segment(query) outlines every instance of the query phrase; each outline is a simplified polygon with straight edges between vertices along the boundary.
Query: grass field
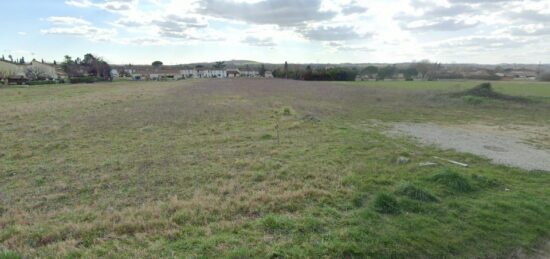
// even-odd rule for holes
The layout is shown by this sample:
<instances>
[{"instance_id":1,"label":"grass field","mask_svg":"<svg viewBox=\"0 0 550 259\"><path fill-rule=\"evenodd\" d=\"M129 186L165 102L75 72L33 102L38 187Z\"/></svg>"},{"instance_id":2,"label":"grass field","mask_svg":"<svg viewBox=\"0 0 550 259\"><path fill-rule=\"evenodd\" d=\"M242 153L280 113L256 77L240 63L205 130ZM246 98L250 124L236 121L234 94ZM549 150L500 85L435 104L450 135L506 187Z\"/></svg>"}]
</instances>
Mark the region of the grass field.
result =
<instances>
[{"instance_id":1,"label":"grass field","mask_svg":"<svg viewBox=\"0 0 550 259\"><path fill-rule=\"evenodd\" d=\"M480 123L498 125L550 126L550 83L494 83L498 92L530 98L533 102L517 102L486 99L452 98L447 93L473 87L479 82L365 82L343 83L272 80L205 80L166 82L124 82L107 84L46 86L0 89L0 258L37 257L111 257L124 258L173 257L177 258L214 257L249 258L282 257L409 258L428 257L498 258L527 253L550 238L550 174L494 165L484 158L419 145L411 139L390 137L384 134L390 122ZM468 163L468 168L452 166L419 167L418 163L430 160L434 155ZM398 163L401 156L410 158L410 163Z\"/></svg>"},{"instance_id":2,"label":"grass field","mask_svg":"<svg viewBox=\"0 0 550 259\"><path fill-rule=\"evenodd\" d=\"M373 81L355 82L351 83L371 87L396 88L400 89L421 90L457 91L468 89L483 82L484 81L462 80L449 80L447 81L415 81L411 82L395 81ZM505 94L520 96L525 96L543 99L550 99L550 90L549 83L533 81L493 81L492 84L496 90Z\"/></svg>"}]
</instances>

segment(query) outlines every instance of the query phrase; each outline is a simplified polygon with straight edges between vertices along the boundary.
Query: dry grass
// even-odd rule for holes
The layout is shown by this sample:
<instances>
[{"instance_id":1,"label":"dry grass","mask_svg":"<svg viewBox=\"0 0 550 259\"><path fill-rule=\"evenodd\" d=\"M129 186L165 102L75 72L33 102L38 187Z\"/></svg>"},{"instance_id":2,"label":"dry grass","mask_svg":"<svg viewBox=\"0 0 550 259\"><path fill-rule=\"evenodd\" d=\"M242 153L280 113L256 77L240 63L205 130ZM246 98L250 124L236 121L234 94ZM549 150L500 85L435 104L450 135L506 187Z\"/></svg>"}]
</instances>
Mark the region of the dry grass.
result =
<instances>
[{"instance_id":1,"label":"dry grass","mask_svg":"<svg viewBox=\"0 0 550 259\"><path fill-rule=\"evenodd\" d=\"M490 165L486 160L463 154L418 147L410 141L385 137L370 121L475 121L488 120L495 123L512 120L546 126L550 117L545 103L508 105L497 103L486 105L481 112L476 107L448 99L441 100L439 92L389 89L342 84L271 80L209 80L157 83L127 83L7 89L0 90L0 249L8 249L26 257L148 257L152 255L164 257L257 257L274 256L293 257L436 256L449 255L483 257L501 255L516 247L532 245L547 232L545 228L550 226L550 204L547 199L550 176ZM398 156L406 155L417 162L436 154L469 162L476 167L455 172L464 176L479 174L501 181L515 191L508 192L483 185L478 178L467 179L477 188L470 196L451 197L445 187L431 181L429 177L441 173L441 168L418 169L413 164L399 165L394 162ZM438 196L439 203L421 203L399 196L400 215L379 215L371 204L378 193L393 193L404 180ZM504 216L517 220L513 225L494 213L496 207L509 208ZM276 139L276 124L280 126L280 145ZM514 233L516 239L501 238ZM368 130L356 126L369 124ZM463 235L455 235L457 230L464 230ZM413 225L418 232L409 231Z\"/></svg>"}]
</instances>

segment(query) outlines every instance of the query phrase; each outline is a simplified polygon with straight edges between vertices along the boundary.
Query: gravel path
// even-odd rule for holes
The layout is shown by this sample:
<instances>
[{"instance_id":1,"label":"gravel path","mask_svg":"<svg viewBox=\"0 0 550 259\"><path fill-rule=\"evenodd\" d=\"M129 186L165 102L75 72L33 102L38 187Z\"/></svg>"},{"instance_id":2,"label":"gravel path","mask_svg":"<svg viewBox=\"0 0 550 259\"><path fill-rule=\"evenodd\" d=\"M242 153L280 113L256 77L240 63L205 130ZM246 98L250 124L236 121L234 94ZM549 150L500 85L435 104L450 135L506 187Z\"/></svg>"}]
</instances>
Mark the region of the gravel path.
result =
<instances>
[{"instance_id":1,"label":"gravel path","mask_svg":"<svg viewBox=\"0 0 550 259\"><path fill-rule=\"evenodd\" d=\"M544 149L539 149L523 143L521 139L508 135L495 132L481 132L470 129L432 124L409 124L402 123L394 125L394 132L401 133L415 137L421 142L427 144L434 144L445 149L453 149L460 152L470 153L491 159L493 163L506 165L531 170L537 170L550 171L550 150Z\"/></svg>"}]
</instances>

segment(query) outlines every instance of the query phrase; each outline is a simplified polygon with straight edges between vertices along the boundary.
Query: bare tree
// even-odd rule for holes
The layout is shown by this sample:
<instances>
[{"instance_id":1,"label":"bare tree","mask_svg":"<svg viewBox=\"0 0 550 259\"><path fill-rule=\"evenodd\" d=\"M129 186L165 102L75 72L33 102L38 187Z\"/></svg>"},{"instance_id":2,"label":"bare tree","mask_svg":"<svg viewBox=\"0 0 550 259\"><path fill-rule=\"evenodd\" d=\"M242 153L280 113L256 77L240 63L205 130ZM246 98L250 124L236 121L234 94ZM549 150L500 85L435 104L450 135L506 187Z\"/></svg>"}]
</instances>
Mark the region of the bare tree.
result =
<instances>
[{"instance_id":1,"label":"bare tree","mask_svg":"<svg viewBox=\"0 0 550 259\"><path fill-rule=\"evenodd\" d=\"M25 73L27 78L31 80L38 80L46 78L46 73L41 68L33 66L29 67L28 67Z\"/></svg>"},{"instance_id":2,"label":"bare tree","mask_svg":"<svg viewBox=\"0 0 550 259\"><path fill-rule=\"evenodd\" d=\"M425 80L434 80L438 78L440 68L443 66L439 63L433 63L428 60L423 60L418 63L414 66L424 81Z\"/></svg>"}]
</instances>

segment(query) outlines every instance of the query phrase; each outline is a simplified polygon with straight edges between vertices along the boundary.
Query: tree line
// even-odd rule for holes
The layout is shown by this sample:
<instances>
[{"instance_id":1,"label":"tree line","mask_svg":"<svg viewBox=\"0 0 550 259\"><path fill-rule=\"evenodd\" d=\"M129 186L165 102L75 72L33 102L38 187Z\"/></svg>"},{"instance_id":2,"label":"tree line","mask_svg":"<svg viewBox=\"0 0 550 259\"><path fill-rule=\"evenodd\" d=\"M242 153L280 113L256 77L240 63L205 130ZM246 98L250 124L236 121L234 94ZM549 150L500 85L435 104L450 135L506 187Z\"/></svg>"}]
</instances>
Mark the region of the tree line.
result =
<instances>
[{"instance_id":1,"label":"tree line","mask_svg":"<svg viewBox=\"0 0 550 259\"><path fill-rule=\"evenodd\" d=\"M74 60L70 56L66 55L63 62L61 63L61 67L65 72L69 78L71 83L89 83L99 81L106 81L111 80L111 66L105 61L101 58L95 56L91 54L86 54L82 59L78 57Z\"/></svg>"},{"instance_id":2,"label":"tree line","mask_svg":"<svg viewBox=\"0 0 550 259\"><path fill-rule=\"evenodd\" d=\"M356 78L359 72L357 68L333 67L326 68L324 67L313 67L309 65L304 68L301 66L296 66L290 67L286 61L284 67L280 68L281 67L277 68L272 72L274 77L292 79L298 80L315 81L354 81Z\"/></svg>"}]
</instances>

